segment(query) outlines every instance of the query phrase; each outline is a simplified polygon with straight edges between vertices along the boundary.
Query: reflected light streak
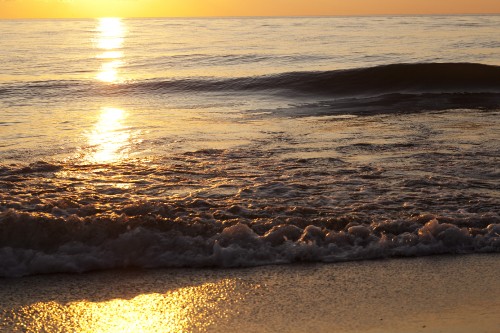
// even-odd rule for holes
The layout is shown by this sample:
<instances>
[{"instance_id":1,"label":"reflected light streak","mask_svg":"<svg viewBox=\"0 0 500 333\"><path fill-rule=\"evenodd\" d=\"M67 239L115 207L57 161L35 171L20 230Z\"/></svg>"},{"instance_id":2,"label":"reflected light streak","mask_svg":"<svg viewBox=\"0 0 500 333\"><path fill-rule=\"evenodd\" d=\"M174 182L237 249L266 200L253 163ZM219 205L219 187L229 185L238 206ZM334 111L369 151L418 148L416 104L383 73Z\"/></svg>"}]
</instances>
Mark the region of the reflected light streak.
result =
<instances>
[{"instance_id":1,"label":"reflected light streak","mask_svg":"<svg viewBox=\"0 0 500 333\"><path fill-rule=\"evenodd\" d=\"M100 34L98 42L98 47L101 49L116 49L121 47L123 43L125 32L121 19L117 18L100 18L99 23L98 30Z\"/></svg>"},{"instance_id":2,"label":"reflected light streak","mask_svg":"<svg viewBox=\"0 0 500 333\"><path fill-rule=\"evenodd\" d=\"M53 301L41 302L13 310L11 314L14 319L14 328L22 328L30 332L37 332L52 331L51 328L57 328L57 331L74 332L166 332L204 332L211 326L222 319L229 317L234 308L234 303L239 302L239 297L235 297L236 281L231 279L226 279L213 283L206 283L202 285L185 287L162 294L156 293L142 294L130 299L115 299L103 302L79 301L62 304Z\"/></svg>"},{"instance_id":3,"label":"reflected light streak","mask_svg":"<svg viewBox=\"0 0 500 333\"><path fill-rule=\"evenodd\" d=\"M125 35L125 31L121 19L117 18L100 18L97 30L99 33L97 40L97 47L105 51L95 57L99 59L109 59L110 61L102 64L99 72L96 77L99 80L104 82L113 83L118 82L118 69L123 65L123 61L119 60L119 59L123 58L123 52L117 50L122 48Z\"/></svg>"},{"instance_id":4,"label":"reflected light streak","mask_svg":"<svg viewBox=\"0 0 500 333\"><path fill-rule=\"evenodd\" d=\"M123 52L119 51L107 51L97 56L97 58L102 59L113 59L122 58L123 56Z\"/></svg>"},{"instance_id":5,"label":"reflected light streak","mask_svg":"<svg viewBox=\"0 0 500 333\"><path fill-rule=\"evenodd\" d=\"M102 81L111 83L117 81L118 72L118 68L123 64L123 61L117 60L113 60L113 61L102 64L101 69L101 71L97 74L97 78Z\"/></svg>"},{"instance_id":6,"label":"reflected light streak","mask_svg":"<svg viewBox=\"0 0 500 333\"><path fill-rule=\"evenodd\" d=\"M131 134L121 122L126 118L126 114L124 110L115 108L103 108L98 121L94 127L93 131L88 135L88 142L94 149L91 154L88 155L86 159L92 162L103 163L115 162L116 161L125 158L128 152L124 149L130 141L131 137Z\"/></svg>"}]
</instances>

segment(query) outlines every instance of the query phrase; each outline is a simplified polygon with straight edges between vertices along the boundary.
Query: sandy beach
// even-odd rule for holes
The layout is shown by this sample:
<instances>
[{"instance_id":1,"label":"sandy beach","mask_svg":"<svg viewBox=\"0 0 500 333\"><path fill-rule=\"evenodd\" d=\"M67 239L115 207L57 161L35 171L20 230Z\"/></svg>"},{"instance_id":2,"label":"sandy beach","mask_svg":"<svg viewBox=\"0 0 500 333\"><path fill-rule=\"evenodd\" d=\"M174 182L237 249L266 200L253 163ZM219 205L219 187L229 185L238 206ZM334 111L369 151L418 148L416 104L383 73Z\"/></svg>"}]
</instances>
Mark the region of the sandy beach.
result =
<instances>
[{"instance_id":1,"label":"sandy beach","mask_svg":"<svg viewBox=\"0 0 500 333\"><path fill-rule=\"evenodd\" d=\"M1 332L451 332L498 332L500 328L500 280L500 256L496 254L459 256L439 256L405 259L322 264L285 265L238 269L176 269L98 272L76 275L51 275L2 280L0 290L1 321L0 328Z\"/></svg>"}]
</instances>

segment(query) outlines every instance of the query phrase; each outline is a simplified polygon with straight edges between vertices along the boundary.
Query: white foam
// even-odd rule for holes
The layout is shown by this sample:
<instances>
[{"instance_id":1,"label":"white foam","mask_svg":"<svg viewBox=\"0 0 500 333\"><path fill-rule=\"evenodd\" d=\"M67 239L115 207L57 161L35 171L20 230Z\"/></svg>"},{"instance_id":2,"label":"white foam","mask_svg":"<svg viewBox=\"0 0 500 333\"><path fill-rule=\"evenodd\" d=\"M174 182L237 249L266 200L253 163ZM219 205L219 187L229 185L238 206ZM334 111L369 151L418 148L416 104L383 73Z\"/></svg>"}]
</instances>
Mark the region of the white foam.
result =
<instances>
[{"instance_id":1,"label":"white foam","mask_svg":"<svg viewBox=\"0 0 500 333\"><path fill-rule=\"evenodd\" d=\"M163 232L140 227L124 232L115 238L105 239L99 244L72 241L61 245L55 249L36 249L4 247L0 248L0 275L6 277L59 272L83 272L92 270L131 267L151 268L156 267L236 267L309 261L330 262L391 257L396 256L413 256L448 253L500 252L500 224L490 224L480 233L472 235L465 229L433 219L423 225L413 233L405 232L398 235L376 235L368 225L353 226L338 232L319 228L311 225L302 230L302 235L295 241L287 238L295 239L299 228L288 225L277 226L261 237L248 226L240 223L226 228L220 233L209 237L197 236L187 236L175 231Z\"/></svg>"}]
</instances>

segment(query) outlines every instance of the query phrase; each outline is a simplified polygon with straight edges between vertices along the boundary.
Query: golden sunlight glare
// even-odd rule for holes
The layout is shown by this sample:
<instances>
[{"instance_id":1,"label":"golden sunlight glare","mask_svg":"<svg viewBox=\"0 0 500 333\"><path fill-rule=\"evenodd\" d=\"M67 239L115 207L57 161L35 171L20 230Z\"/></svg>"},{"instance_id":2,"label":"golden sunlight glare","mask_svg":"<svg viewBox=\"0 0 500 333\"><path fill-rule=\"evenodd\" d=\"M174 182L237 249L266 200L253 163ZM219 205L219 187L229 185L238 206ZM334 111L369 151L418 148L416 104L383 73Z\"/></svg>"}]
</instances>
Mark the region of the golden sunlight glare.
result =
<instances>
[{"instance_id":1,"label":"golden sunlight glare","mask_svg":"<svg viewBox=\"0 0 500 333\"><path fill-rule=\"evenodd\" d=\"M122 122L126 117L126 113L123 109L105 107L102 110L98 121L94 127L93 131L89 133L88 140L89 144L94 148L91 154L85 159L99 163L113 162L125 157L126 153L123 149L130 140L131 135Z\"/></svg>"},{"instance_id":2,"label":"golden sunlight glare","mask_svg":"<svg viewBox=\"0 0 500 333\"><path fill-rule=\"evenodd\" d=\"M110 60L102 64L99 72L96 77L99 80L104 82L113 83L118 82L118 68L123 65L123 61L118 59L123 58L123 52L118 50L122 48L125 34L125 30L121 18L100 18L97 30L99 34L97 40L97 48L105 51L96 56L96 58Z\"/></svg>"},{"instance_id":3,"label":"golden sunlight glare","mask_svg":"<svg viewBox=\"0 0 500 333\"><path fill-rule=\"evenodd\" d=\"M229 316L229 308L223 305L228 301L224 297L235 290L236 282L230 279L225 279L214 283L207 283L197 286L191 286L171 291L164 294L157 293L141 294L131 299L112 299L100 302L93 302L84 300L72 302L62 305L53 301L36 303L22 308L18 311L19 326L30 332L40 332L55 327L69 331L86 333L95 332L111 333L118 332L138 333L143 332L203 332L217 320L222 320Z\"/></svg>"}]
</instances>

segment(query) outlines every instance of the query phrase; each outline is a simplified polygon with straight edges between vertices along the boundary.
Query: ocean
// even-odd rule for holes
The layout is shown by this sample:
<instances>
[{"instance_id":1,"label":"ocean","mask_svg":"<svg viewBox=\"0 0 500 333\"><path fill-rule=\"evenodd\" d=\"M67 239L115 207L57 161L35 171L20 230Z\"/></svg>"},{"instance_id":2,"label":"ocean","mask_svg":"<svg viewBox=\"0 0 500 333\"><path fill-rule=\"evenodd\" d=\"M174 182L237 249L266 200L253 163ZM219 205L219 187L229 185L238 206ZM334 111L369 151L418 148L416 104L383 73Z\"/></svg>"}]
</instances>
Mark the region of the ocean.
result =
<instances>
[{"instance_id":1,"label":"ocean","mask_svg":"<svg viewBox=\"0 0 500 333\"><path fill-rule=\"evenodd\" d=\"M500 253L500 16L410 16L259 18L33 20L0 20L0 276L7 277L129 268L203 267L243 267L310 262L333 262L443 254Z\"/></svg>"}]
</instances>

